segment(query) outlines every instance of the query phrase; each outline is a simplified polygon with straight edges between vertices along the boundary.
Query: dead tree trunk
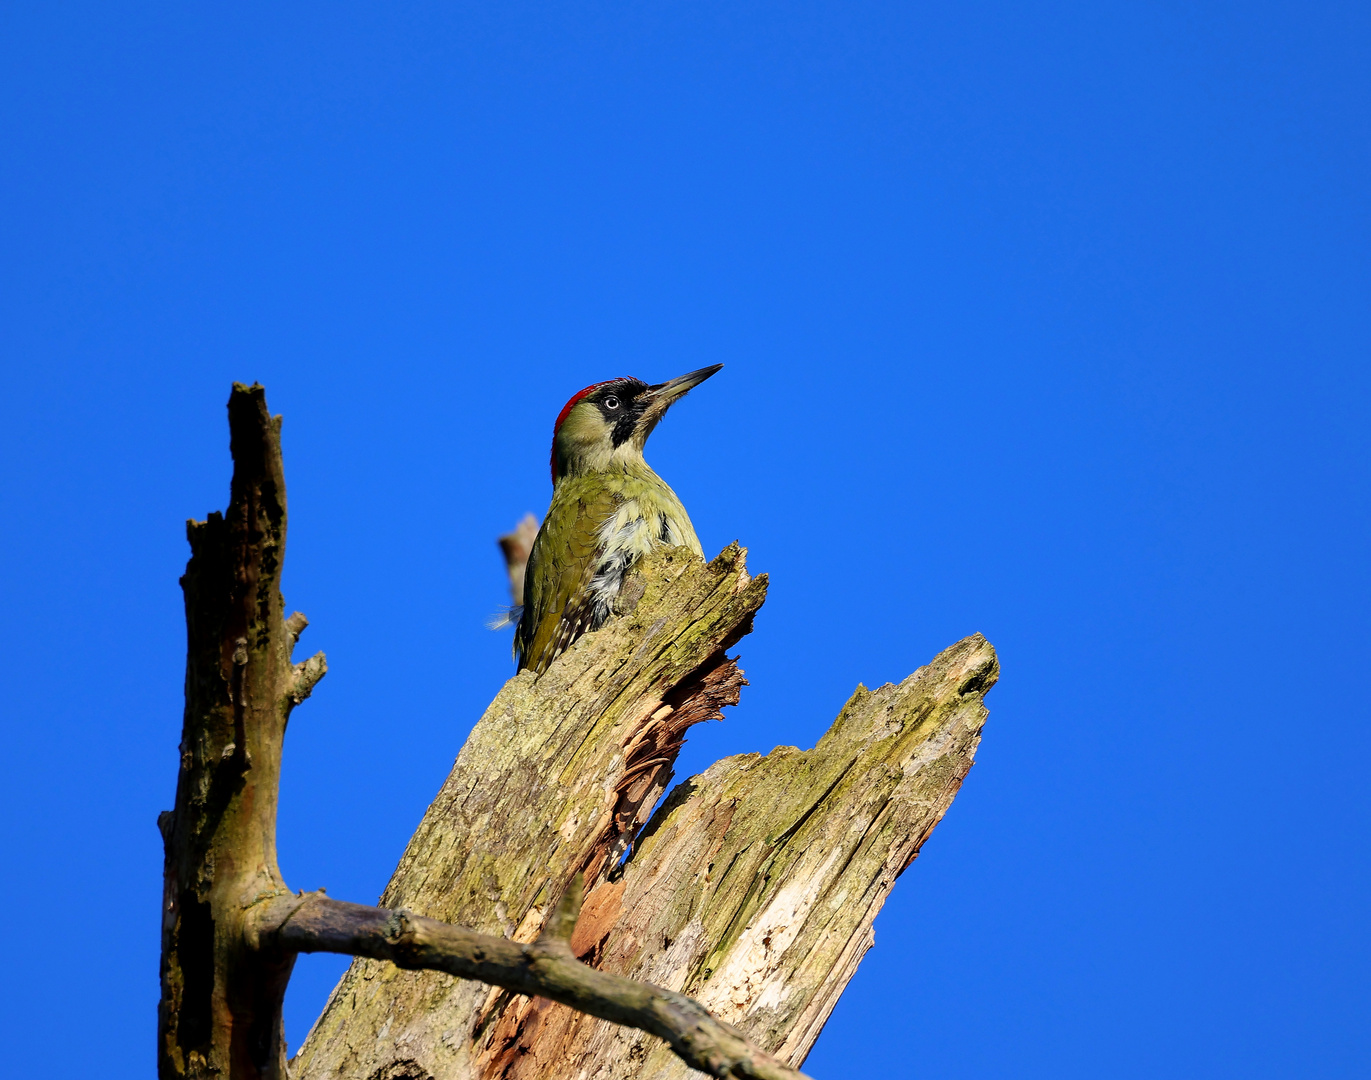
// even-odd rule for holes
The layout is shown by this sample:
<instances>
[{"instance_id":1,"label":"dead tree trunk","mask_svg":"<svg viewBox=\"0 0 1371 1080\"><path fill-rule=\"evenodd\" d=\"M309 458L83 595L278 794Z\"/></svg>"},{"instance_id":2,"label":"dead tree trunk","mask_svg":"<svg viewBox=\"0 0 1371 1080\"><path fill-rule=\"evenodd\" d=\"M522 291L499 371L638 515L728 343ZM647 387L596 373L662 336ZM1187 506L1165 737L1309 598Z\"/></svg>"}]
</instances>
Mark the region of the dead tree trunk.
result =
<instances>
[{"instance_id":1,"label":"dead tree trunk","mask_svg":"<svg viewBox=\"0 0 1371 1080\"><path fill-rule=\"evenodd\" d=\"M234 470L229 511L189 526L192 557L184 577L188 636L186 699L175 809L160 816L165 852L158 1070L163 1080L287 1080L280 1007L296 953L330 951L371 958L368 971L387 980L400 969L433 970L439 987L490 985L650 1032L695 1069L723 1079L804 1080L681 993L586 966L574 957L569 943L580 912L584 880L598 880L631 834L686 726L735 698L742 678L722 655L721 643L740 635L760 599L760 587L748 588L745 574L708 571L697 560L661 559L649 611L688 612L701 627L733 626L721 639L683 625L679 640L662 635L663 622L640 627L641 651L652 648L656 662L591 670L570 660L546 683L514 680L501 700L517 715L503 733L509 746L487 746L487 754L563 770L557 784L574 794L557 826L583 858L574 865L557 856L540 863L542 820L525 812L533 804L551 812L556 802L534 800L539 775L513 770L488 774L490 792L456 791L454 797L518 816L531 831L522 845L505 821L489 820L489 835L501 848L493 854L479 835L467 836L473 864L489 870L461 882L485 893L484 914L497 930L510 911L505 895L536 915L537 930L514 940L442 922L402 907L373 908L289 891L276 864L275 826L282 744L288 717L326 671L323 654L293 665L290 652L307 622L299 613L286 619L279 587L286 537L286 499L279 440L280 419L269 416L262 387L235 386L228 405ZM654 727L611 758L633 760L631 775L617 774L590 740L578 747L574 725L558 748L530 742L550 717L519 719L518 710L564 686L558 716L579 715L587 728L606 736L625 721L624 704L644 700L684 679L691 690L672 707L659 700ZM714 582L717 588L669 588L675 578ZM441 836L452 824L431 814L428 836ZM451 865L433 863L434 887ZM511 877L522 866L528 880Z\"/></svg>"},{"instance_id":2,"label":"dead tree trunk","mask_svg":"<svg viewBox=\"0 0 1371 1080\"><path fill-rule=\"evenodd\" d=\"M275 830L282 741L291 709L305 698L326 669L323 654L293 666L290 651L307 622L302 615L285 618L278 586L286 534L285 489L279 442L279 419L268 416L261 389L235 388L228 405L234 469L229 512L187 525L192 555L183 579L188 641L185 712L175 809L159 817L165 848L158 1070L163 1077L285 1077L279 1008L295 954L262 957L245 947L246 914L254 902L286 892L277 863Z\"/></svg>"},{"instance_id":3,"label":"dead tree trunk","mask_svg":"<svg viewBox=\"0 0 1371 1080\"><path fill-rule=\"evenodd\" d=\"M535 940L566 881L583 872L589 891L571 942L572 952L596 968L693 994L784 1061L800 1064L872 939L872 923L889 890L946 810L971 765L986 712L981 699L998 675L994 650L978 634L951 647L897 686L857 690L818 746L727 759L676 788L644 828L642 820L666 785L687 728L735 702L743 679L725 651L745 634L764 598L765 577L751 578L736 544L707 565L679 549L660 551L641 566L621 602L622 616L579 642L540 677L526 671L510 680L478 722L402 859L381 901L525 941ZM294 1064L296 1080L564 1080L686 1076L688 1068L645 1037L549 1002L358 959L345 974Z\"/></svg>"}]
</instances>

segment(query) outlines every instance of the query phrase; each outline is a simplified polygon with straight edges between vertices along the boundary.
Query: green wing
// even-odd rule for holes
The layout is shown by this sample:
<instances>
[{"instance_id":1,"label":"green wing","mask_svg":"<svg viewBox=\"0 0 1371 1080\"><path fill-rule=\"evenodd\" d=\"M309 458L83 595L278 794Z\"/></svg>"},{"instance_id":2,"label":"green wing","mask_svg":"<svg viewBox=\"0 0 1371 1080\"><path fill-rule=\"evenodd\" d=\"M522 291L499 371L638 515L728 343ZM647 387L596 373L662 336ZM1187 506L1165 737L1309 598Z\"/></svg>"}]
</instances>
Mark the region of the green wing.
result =
<instances>
[{"instance_id":1,"label":"green wing","mask_svg":"<svg viewBox=\"0 0 1371 1080\"><path fill-rule=\"evenodd\" d=\"M559 484L531 552L525 576L525 605L514 642L520 669L528 667L541 674L553 659L588 627L581 625L587 616L590 582L601 553L600 528L618 508L619 499L613 491L587 477L564 480Z\"/></svg>"}]
</instances>

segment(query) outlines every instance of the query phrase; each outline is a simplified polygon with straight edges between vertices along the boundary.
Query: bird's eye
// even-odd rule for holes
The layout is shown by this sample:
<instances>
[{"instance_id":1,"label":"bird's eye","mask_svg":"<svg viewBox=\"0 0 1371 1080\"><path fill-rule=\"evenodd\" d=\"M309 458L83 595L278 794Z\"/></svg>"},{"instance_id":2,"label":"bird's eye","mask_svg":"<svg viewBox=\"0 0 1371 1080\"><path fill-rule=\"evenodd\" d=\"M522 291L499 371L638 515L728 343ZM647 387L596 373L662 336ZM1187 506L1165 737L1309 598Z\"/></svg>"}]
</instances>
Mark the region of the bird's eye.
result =
<instances>
[{"instance_id":1,"label":"bird's eye","mask_svg":"<svg viewBox=\"0 0 1371 1080\"><path fill-rule=\"evenodd\" d=\"M613 410L620 408L620 401L615 395L609 395L604 399L603 404L605 408Z\"/></svg>"}]
</instances>

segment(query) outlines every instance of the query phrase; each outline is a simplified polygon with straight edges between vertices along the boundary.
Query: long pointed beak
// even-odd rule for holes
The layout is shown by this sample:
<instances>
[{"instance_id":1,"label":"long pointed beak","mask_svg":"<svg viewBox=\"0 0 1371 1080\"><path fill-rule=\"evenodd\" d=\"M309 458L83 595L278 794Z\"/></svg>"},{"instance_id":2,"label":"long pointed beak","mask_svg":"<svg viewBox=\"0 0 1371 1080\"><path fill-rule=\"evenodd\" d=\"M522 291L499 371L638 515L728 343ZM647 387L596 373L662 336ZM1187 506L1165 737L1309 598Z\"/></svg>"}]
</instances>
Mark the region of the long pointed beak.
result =
<instances>
[{"instance_id":1,"label":"long pointed beak","mask_svg":"<svg viewBox=\"0 0 1371 1080\"><path fill-rule=\"evenodd\" d=\"M712 376L722 369L723 364L718 364L697 370L662 383L651 386L644 396L650 401L648 411L659 417L673 403L693 388Z\"/></svg>"},{"instance_id":2,"label":"long pointed beak","mask_svg":"<svg viewBox=\"0 0 1371 1080\"><path fill-rule=\"evenodd\" d=\"M652 431L670 406L690 390L721 370L723 364L716 364L649 387L639 398L645 405L635 427L635 441L640 450Z\"/></svg>"}]
</instances>

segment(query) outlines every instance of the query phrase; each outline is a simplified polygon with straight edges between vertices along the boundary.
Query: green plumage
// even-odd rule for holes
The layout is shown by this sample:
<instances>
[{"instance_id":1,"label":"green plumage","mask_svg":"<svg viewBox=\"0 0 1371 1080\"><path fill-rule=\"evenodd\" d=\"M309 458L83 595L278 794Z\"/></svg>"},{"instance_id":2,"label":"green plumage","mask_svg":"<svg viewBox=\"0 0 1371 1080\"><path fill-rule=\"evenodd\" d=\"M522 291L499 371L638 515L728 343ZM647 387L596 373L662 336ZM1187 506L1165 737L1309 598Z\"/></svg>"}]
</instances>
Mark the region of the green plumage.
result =
<instances>
[{"instance_id":1,"label":"green plumage","mask_svg":"<svg viewBox=\"0 0 1371 1080\"><path fill-rule=\"evenodd\" d=\"M653 386L633 378L613 379L587 387L569 400L554 424L551 464L554 489L551 504L532 548L524 579L524 602L513 646L520 667L540 673L582 634L597 629L611 616L623 578L635 562L659 545L685 546L697 554L703 552L686 512L673 491L642 459L646 440L671 405L723 366L714 365Z\"/></svg>"},{"instance_id":2,"label":"green plumage","mask_svg":"<svg viewBox=\"0 0 1371 1080\"><path fill-rule=\"evenodd\" d=\"M702 550L686 511L670 487L640 459L598 471L563 477L556 482L551 503L532 549L526 572L524 607L514 641L520 667L541 672L581 634L598 628L609 615L624 572L652 546L669 543L687 547L699 554Z\"/></svg>"}]
</instances>

